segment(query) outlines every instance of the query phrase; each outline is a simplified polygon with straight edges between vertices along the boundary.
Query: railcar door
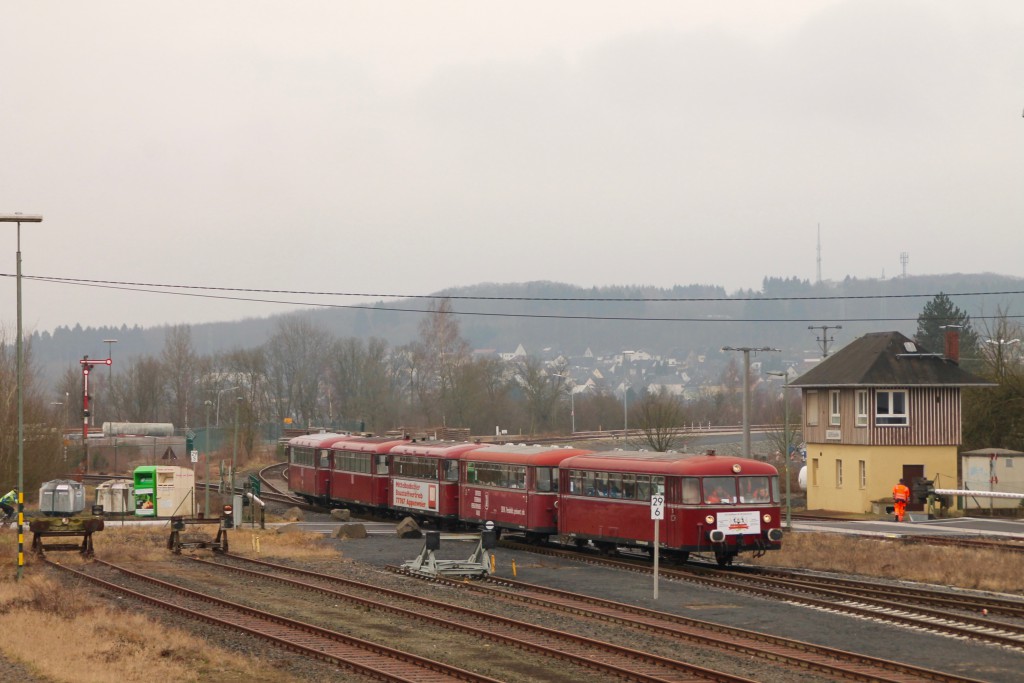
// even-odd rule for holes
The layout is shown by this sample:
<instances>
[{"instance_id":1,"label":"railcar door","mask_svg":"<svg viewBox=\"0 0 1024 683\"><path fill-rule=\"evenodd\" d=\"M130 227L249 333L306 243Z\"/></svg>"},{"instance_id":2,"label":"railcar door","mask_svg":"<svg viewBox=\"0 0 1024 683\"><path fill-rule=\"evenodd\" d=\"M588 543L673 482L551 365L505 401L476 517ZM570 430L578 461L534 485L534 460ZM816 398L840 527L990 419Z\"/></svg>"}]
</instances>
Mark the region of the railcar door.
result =
<instances>
[{"instance_id":1,"label":"railcar door","mask_svg":"<svg viewBox=\"0 0 1024 683\"><path fill-rule=\"evenodd\" d=\"M329 502L331 498L331 458L330 451L326 449L322 449L319 453L319 457L316 463L316 494L326 502Z\"/></svg>"}]
</instances>

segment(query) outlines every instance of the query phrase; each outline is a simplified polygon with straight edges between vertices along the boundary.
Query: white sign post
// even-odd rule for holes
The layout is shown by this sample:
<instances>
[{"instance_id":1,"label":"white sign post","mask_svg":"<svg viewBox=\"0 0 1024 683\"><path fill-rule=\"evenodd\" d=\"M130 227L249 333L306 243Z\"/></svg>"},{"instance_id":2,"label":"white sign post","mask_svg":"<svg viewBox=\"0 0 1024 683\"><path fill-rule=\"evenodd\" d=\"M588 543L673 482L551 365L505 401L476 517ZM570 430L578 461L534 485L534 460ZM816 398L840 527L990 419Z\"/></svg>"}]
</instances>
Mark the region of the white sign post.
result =
<instances>
[{"instance_id":1,"label":"white sign post","mask_svg":"<svg viewBox=\"0 0 1024 683\"><path fill-rule=\"evenodd\" d=\"M664 516L664 504L665 500L663 494L654 494L651 498L651 518L654 524L654 550L653 557L654 561L653 570L653 599L658 600L659 561L660 543L659 533L660 523Z\"/></svg>"}]
</instances>

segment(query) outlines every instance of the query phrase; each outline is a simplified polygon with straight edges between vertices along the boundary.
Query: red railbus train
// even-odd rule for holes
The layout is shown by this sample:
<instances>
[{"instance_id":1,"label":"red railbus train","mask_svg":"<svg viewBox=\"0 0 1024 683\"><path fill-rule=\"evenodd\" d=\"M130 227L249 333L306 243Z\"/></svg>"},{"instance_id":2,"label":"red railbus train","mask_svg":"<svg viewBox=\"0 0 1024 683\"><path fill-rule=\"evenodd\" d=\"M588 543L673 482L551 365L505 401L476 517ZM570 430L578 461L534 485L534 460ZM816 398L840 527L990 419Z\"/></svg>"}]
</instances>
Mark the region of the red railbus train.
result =
<instances>
[{"instance_id":1,"label":"red railbus train","mask_svg":"<svg viewBox=\"0 0 1024 683\"><path fill-rule=\"evenodd\" d=\"M659 550L685 561L690 552L713 552L718 563L726 566L741 552L761 553L782 547L778 471L767 463L730 456L669 453L616 451L578 456L561 461L558 515L558 532L563 539L580 545L590 542L606 553L618 547L634 547L653 552L654 528L651 511L652 495L664 495L664 516L659 528Z\"/></svg>"},{"instance_id":2,"label":"red railbus train","mask_svg":"<svg viewBox=\"0 0 1024 683\"><path fill-rule=\"evenodd\" d=\"M547 446L509 445L494 445L468 452L462 458L460 469L460 519L463 523L480 525L490 522L499 530L512 530L524 533L529 541L540 540L557 531L556 513L559 479L558 468L563 461L573 456L593 452L580 449Z\"/></svg>"},{"instance_id":3,"label":"red railbus train","mask_svg":"<svg viewBox=\"0 0 1024 683\"><path fill-rule=\"evenodd\" d=\"M330 455L327 449L330 444L341 439L350 438L346 435L335 433L314 433L293 438L289 440L286 454L289 462L287 478L291 492L312 503L319 504L329 504L330 471Z\"/></svg>"},{"instance_id":4,"label":"red railbus train","mask_svg":"<svg viewBox=\"0 0 1024 683\"><path fill-rule=\"evenodd\" d=\"M724 566L744 551L758 554L781 547L782 538L778 471L767 463L733 456L627 451L595 452L582 449L521 444L491 445L316 433L291 439L288 445L290 490L313 503L404 516L443 527L491 525L501 531L522 533L529 542L541 542L552 536L578 546L591 544L606 553L621 547L638 548L653 553L654 527L651 517L652 495L664 496L664 515L659 527L659 551L685 561L691 552L711 553Z\"/></svg>"},{"instance_id":5,"label":"red railbus train","mask_svg":"<svg viewBox=\"0 0 1024 683\"><path fill-rule=\"evenodd\" d=\"M399 444L390 450L391 494L390 506L393 511L412 515L420 519L433 519L442 527L456 527L459 519L459 461L466 453L483 448L480 443L440 441L411 441Z\"/></svg>"}]
</instances>

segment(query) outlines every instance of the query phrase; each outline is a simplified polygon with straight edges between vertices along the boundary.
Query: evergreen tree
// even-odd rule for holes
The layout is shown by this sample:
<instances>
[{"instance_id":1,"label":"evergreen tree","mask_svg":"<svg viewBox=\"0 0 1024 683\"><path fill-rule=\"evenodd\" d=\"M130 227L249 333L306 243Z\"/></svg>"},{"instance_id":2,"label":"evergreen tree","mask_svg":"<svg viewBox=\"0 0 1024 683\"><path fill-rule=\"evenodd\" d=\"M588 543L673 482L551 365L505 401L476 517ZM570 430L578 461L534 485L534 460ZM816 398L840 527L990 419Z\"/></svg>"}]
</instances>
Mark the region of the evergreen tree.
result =
<instances>
[{"instance_id":1,"label":"evergreen tree","mask_svg":"<svg viewBox=\"0 0 1024 683\"><path fill-rule=\"evenodd\" d=\"M932 352L940 353L944 350L946 326L959 326L960 348L960 356L966 359L978 357L978 334L973 328L968 314L953 304L948 296L940 292L934 299L926 303L918 317L915 342Z\"/></svg>"}]
</instances>

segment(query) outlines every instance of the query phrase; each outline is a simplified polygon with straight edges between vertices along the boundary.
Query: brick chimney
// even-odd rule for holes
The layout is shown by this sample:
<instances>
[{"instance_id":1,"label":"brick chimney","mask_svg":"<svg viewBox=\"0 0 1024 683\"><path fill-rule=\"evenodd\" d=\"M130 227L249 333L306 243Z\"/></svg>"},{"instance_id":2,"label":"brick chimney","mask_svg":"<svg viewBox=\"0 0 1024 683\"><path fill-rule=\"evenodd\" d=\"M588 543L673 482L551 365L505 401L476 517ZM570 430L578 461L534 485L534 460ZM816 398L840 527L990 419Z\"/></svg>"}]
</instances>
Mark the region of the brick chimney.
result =
<instances>
[{"instance_id":1,"label":"brick chimney","mask_svg":"<svg viewBox=\"0 0 1024 683\"><path fill-rule=\"evenodd\" d=\"M947 327L945 333L945 345L944 354L945 358L959 365L960 356L959 339L959 329L956 327Z\"/></svg>"}]
</instances>

